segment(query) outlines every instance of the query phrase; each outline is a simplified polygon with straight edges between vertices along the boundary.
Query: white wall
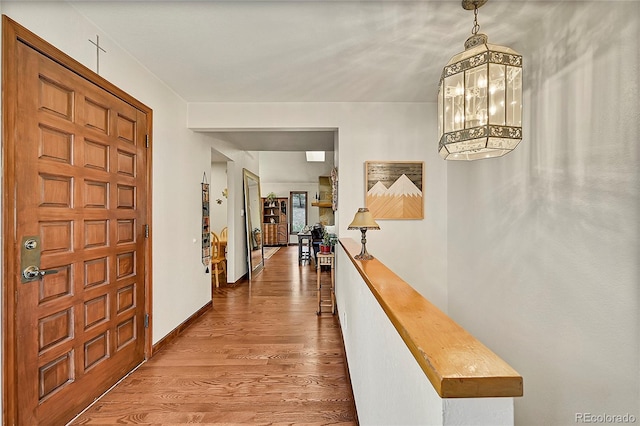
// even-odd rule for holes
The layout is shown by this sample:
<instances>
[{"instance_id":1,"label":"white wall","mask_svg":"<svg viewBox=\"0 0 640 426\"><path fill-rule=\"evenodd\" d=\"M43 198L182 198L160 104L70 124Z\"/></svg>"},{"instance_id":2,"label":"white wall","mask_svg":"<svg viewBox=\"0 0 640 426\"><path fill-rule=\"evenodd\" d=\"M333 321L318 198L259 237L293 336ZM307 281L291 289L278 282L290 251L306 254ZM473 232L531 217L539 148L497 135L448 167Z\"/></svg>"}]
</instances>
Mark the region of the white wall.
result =
<instances>
[{"instance_id":1,"label":"white wall","mask_svg":"<svg viewBox=\"0 0 640 426\"><path fill-rule=\"evenodd\" d=\"M223 196L222 192L227 186L227 162L212 162L210 175L208 177L210 184L210 211L211 229L219 235L222 228L228 226L227 222L228 208L229 205L228 198ZM221 204L216 203L218 199L221 200Z\"/></svg>"},{"instance_id":2,"label":"white wall","mask_svg":"<svg viewBox=\"0 0 640 426\"><path fill-rule=\"evenodd\" d=\"M280 129L293 128L338 129L339 150L337 163L339 167L338 210L335 216L339 235L359 238L359 232L346 229L358 208L364 206L365 199L364 178L364 161L369 160L408 160L425 162L425 220L380 221L381 230L368 232L368 249L418 291L443 310L447 309L446 280L446 163L437 155L437 132L435 120L436 108L434 104L404 103L189 103L188 126L193 129Z\"/></svg>"},{"instance_id":3,"label":"white wall","mask_svg":"<svg viewBox=\"0 0 640 426\"><path fill-rule=\"evenodd\" d=\"M314 224L319 222L319 207L310 206L319 190L319 176L329 176L333 165L333 151L325 153L325 162L307 162L305 152L294 152L272 151L270 152L261 152L260 162L262 193L264 197L270 192L274 192L279 197L289 197L291 191L307 191L308 202L307 224ZM289 238L290 243L298 243L297 237L293 235Z\"/></svg>"},{"instance_id":4,"label":"white wall","mask_svg":"<svg viewBox=\"0 0 640 426\"><path fill-rule=\"evenodd\" d=\"M265 128L338 127L340 176L339 196L340 236L358 237L345 229L356 208L364 202L364 160L425 160L425 221L380 221L381 231L368 233L369 250L519 371L524 376L525 396L515 400L516 424L575 424L576 412L640 415L639 272L639 159L638 52L640 4L636 2L549 3L548 19L540 27L532 25L530 38L513 47L525 56L525 138L515 152L503 158L471 163L445 163L435 156L435 105L416 104L189 104L189 127L201 128Z\"/></svg>"},{"instance_id":5,"label":"white wall","mask_svg":"<svg viewBox=\"0 0 640 426\"><path fill-rule=\"evenodd\" d=\"M227 223L228 231L227 260L227 281L233 283L242 278L248 271L246 225L245 227L243 177L243 169L246 169L260 176L260 152L254 152L240 151L228 142L203 133L212 148L228 158L226 175L228 191Z\"/></svg>"},{"instance_id":6,"label":"white wall","mask_svg":"<svg viewBox=\"0 0 640 426\"><path fill-rule=\"evenodd\" d=\"M91 69L95 69L95 47L87 41L99 34L101 43L108 52L100 57L101 75L153 109L153 224L151 232L153 240L153 343L158 341L209 301L211 296L210 278L201 262L201 193L200 184L204 172L210 170L210 140L202 135L196 134L186 128L186 104L166 86L110 40L108 36L82 17L66 2L2 2L2 12Z\"/></svg>"},{"instance_id":7,"label":"white wall","mask_svg":"<svg viewBox=\"0 0 640 426\"><path fill-rule=\"evenodd\" d=\"M435 105L406 103L270 103L186 104L64 2L1 2L3 12L91 68L95 63L95 49L86 41L98 34L108 53L101 57L101 75L154 109L153 171L154 343L210 300L210 280L200 262L200 182L204 171L210 169L210 146L225 145L220 141L190 132L188 128L338 128L339 148L339 235L358 238L358 232L345 229L357 208L364 204L364 160L425 160L425 219L420 221L380 221L381 231L368 233L368 250L512 365L524 376L525 396L515 400L517 424L574 424L576 412L640 415L639 248L639 158L638 51L640 7L639 2L549 2L549 16L542 26L532 26L530 38L513 47L525 56L525 139L514 152L503 158L471 163L445 163L436 154ZM260 175L258 155L226 148L232 161L228 163L229 202L235 213L228 217L230 237L235 242L229 253L230 282L247 273L242 211L242 167Z\"/></svg>"},{"instance_id":8,"label":"white wall","mask_svg":"<svg viewBox=\"0 0 640 426\"><path fill-rule=\"evenodd\" d=\"M513 366L524 378L524 397L515 400L517 425L574 425L577 413L634 414L640 422L639 230L640 136L639 78L640 3L633 1L554 4L542 26L531 29L530 38L514 48L523 55L526 93L524 138L518 149L503 158L472 163L451 163L448 167L448 212L449 314Z\"/></svg>"}]
</instances>

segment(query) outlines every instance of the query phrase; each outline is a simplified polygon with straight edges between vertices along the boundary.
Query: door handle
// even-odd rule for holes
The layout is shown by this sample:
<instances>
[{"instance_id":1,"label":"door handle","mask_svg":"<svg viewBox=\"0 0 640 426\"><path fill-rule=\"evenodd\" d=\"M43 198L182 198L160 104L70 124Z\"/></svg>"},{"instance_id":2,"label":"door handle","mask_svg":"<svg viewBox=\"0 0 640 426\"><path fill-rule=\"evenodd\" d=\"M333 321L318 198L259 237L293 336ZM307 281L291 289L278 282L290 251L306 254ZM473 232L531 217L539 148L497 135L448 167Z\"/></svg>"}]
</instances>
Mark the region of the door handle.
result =
<instances>
[{"instance_id":1,"label":"door handle","mask_svg":"<svg viewBox=\"0 0 640 426\"><path fill-rule=\"evenodd\" d=\"M52 269L46 270L40 270L36 265L31 265L24 269L22 274L24 279L28 281L33 281L42 277L46 275L58 273L60 271Z\"/></svg>"},{"instance_id":2,"label":"door handle","mask_svg":"<svg viewBox=\"0 0 640 426\"><path fill-rule=\"evenodd\" d=\"M60 271L55 269L44 270L40 270L41 258L41 237L36 235L37 236L27 236L23 237L21 247L21 264L20 269L22 270L21 281L23 283L31 282L41 278L46 275L58 273Z\"/></svg>"}]
</instances>

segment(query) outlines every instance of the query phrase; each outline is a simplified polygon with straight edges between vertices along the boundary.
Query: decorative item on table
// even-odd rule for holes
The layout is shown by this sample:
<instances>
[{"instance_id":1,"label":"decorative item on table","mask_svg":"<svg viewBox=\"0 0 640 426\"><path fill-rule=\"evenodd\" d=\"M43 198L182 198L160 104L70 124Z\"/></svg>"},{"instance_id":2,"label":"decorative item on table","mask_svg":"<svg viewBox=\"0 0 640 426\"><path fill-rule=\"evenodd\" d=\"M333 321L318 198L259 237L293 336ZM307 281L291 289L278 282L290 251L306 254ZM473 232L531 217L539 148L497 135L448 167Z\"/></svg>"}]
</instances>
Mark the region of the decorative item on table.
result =
<instances>
[{"instance_id":1,"label":"decorative item on table","mask_svg":"<svg viewBox=\"0 0 640 426\"><path fill-rule=\"evenodd\" d=\"M512 151L522 139L522 56L510 48L488 43L488 36L478 32L480 27L477 21L478 8L485 4L488 0L462 0L462 7L467 10L473 10L475 17L471 35L465 42L465 51L452 57L443 69L439 84L438 103L439 153L445 160L472 160L502 156Z\"/></svg>"},{"instance_id":2,"label":"decorative item on table","mask_svg":"<svg viewBox=\"0 0 640 426\"><path fill-rule=\"evenodd\" d=\"M362 245L361 252L354 258L360 260L370 260L375 258L366 251L366 231L369 229L379 230L380 228L367 208L359 208L348 228L349 230L358 229L361 231L361 243Z\"/></svg>"},{"instance_id":3,"label":"decorative item on table","mask_svg":"<svg viewBox=\"0 0 640 426\"><path fill-rule=\"evenodd\" d=\"M331 253L333 250L336 243L337 239L336 235L328 232L326 226L323 230L322 244L321 242L320 247L320 253Z\"/></svg>"}]
</instances>

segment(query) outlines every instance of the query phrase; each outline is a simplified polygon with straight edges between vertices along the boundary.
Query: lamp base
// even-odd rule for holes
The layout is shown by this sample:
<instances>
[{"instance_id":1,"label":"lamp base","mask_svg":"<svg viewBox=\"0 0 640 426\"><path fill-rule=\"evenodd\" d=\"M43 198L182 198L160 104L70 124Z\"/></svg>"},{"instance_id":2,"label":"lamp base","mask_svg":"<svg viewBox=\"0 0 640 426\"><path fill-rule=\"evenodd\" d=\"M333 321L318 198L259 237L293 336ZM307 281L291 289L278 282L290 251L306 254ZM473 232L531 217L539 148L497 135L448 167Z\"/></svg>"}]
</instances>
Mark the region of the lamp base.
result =
<instances>
[{"instance_id":1,"label":"lamp base","mask_svg":"<svg viewBox=\"0 0 640 426\"><path fill-rule=\"evenodd\" d=\"M366 232L368 228L366 227L361 227L357 228L355 227L351 227L347 229L360 229L362 237L361 238L361 245L362 243L361 251L359 254L354 256L354 259L359 260L369 260L374 259L374 256L370 255L367 251L366 246ZM364 210L368 212L368 211L369 210L365 209ZM378 228L371 228L374 229L380 229Z\"/></svg>"},{"instance_id":2,"label":"lamp base","mask_svg":"<svg viewBox=\"0 0 640 426\"><path fill-rule=\"evenodd\" d=\"M361 251L358 255L354 256L355 259L360 260L370 260L374 258L375 257L371 255L367 252L366 245L366 234L367 228L361 228L361 233L362 235L361 240L362 248L361 246Z\"/></svg>"},{"instance_id":3,"label":"lamp base","mask_svg":"<svg viewBox=\"0 0 640 426\"><path fill-rule=\"evenodd\" d=\"M366 253L361 253L353 257L356 259L359 260L370 260L374 259L374 256L371 255L365 252Z\"/></svg>"}]
</instances>

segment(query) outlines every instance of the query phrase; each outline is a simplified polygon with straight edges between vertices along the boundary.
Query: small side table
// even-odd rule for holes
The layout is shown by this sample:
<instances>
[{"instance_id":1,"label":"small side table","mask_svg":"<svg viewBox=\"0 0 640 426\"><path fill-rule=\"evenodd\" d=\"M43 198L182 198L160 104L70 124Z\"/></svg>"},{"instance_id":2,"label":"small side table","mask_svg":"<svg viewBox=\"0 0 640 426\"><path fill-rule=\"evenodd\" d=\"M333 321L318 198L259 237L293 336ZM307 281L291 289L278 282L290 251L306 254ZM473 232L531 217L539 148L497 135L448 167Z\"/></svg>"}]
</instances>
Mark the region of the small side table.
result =
<instances>
[{"instance_id":1,"label":"small side table","mask_svg":"<svg viewBox=\"0 0 640 426\"><path fill-rule=\"evenodd\" d=\"M335 274L334 270L335 258L335 253L317 253L317 260L316 268L317 276L317 296L318 304L317 315L322 314L322 307L330 307L332 315L336 313L335 295ZM330 266L330 289L329 287L330 298L326 299L322 299L322 290L324 286L321 283L321 276L322 266Z\"/></svg>"}]
</instances>

